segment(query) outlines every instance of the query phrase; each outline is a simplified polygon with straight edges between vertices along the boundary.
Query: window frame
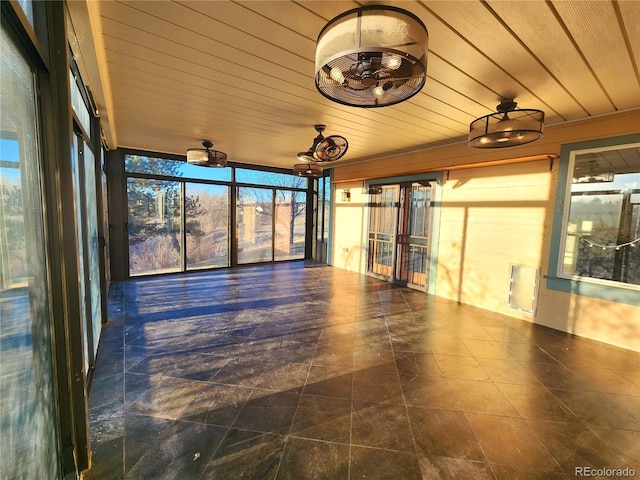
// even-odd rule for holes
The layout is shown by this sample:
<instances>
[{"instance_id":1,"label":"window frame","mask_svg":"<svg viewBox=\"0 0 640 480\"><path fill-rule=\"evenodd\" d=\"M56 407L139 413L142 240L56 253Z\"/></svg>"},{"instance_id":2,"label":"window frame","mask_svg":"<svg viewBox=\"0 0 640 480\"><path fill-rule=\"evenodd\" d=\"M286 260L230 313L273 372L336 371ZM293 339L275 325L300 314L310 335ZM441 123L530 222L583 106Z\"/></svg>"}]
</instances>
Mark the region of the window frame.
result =
<instances>
[{"instance_id":1,"label":"window frame","mask_svg":"<svg viewBox=\"0 0 640 480\"><path fill-rule=\"evenodd\" d=\"M548 289L631 305L640 306L640 286L626 283L569 274L562 272L563 257L565 252L565 243L569 213L572 178L574 159L577 154L600 150L610 150L620 148L625 148L633 144L640 143L640 134L632 134L622 136L565 144L561 148L558 171L557 185L550 250L548 269L548 273L545 277Z\"/></svg>"}]
</instances>

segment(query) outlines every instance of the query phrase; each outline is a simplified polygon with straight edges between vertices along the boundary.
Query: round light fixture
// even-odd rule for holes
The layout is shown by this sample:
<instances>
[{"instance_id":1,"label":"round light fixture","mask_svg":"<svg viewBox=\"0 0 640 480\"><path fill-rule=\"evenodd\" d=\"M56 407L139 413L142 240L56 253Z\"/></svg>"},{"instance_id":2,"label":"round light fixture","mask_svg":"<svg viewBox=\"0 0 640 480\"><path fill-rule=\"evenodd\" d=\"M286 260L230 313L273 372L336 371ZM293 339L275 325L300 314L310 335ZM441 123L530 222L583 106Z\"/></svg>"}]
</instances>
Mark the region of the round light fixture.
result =
<instances>
[{"instance_id":1,"label":"round light fixture","mask_svg":"<svg viewBox=\"0 0 640 480\"><path fill-rule=\"evenodd\" d=\"M501 148L522 145L535 141L542 137L544 122L544 112L536 109L516 109L517 103L510 99L504 99L496 108L497 112L476 119L470 125L469 139L468 143L470 147L479 148Z\"/></svg>"}]
</instances>

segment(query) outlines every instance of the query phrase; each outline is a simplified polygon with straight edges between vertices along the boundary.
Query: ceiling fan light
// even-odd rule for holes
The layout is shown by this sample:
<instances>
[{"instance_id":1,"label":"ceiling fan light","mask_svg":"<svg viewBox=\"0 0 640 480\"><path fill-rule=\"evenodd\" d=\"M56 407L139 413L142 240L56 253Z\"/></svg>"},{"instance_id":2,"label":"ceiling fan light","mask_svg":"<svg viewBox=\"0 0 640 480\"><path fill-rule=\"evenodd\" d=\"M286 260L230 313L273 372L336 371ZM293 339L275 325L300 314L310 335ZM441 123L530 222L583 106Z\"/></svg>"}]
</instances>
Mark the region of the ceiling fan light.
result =
<instances>
[{"instance_id":1,"label":"ceiling fan light","mask_svg":"<svg viewBox=\"0 0 640 480\"><path fill-rule=\"evenodd\" d=\"M340 84L344 83L345 79L345 78L342 72L339 68L335 67L333 67L330 72L330 75L333 80Z\"/></svg>"},{"instance_id":2,"label":"ceiling fan light","mask_svg":"<svg viewBox=\"0 0 640 480\"><path fill-rule=\"evenodd\" d=\"M194 165L199 165L208 162L208 154L206 149L193 148L187 150L187 162Z\"/></svg>"},{"instance_id":3,"label":"ceiling fan light","mask_svg":"<svg viewBox=\"0 0 640 480\"><path fill-rule=\"evenodd\" d=\"M321 94L332 101L347 105L367 108L391 105L404 101L419 92L425 84L426 76L428 33L424 24L417 16L401 8L379 5L368 5L345 12L331 20L319 34L316 50L316 87ZM393 87L382 100L375 89L388 82Z\"/></svg>"},{"instance_id":4,"label":"ceiling fan light","mask_svg":"<svg viewBox=\"0 0 640 480\"><path fill-rule=\"evenodd\" d=\"M501 148L522 145L538 140L542 137L544 124L544 112L536 109L516 109L516 103L511 100L505 100L497 107L497 112L479 118L471 122L468 143L470 147L479 148Z\"/></svg>"},{"instance_id":5,"label":"ceiling fan light","mask_svg":"<svg viewBox=\"0 0 640 480\"><path fill-rule=\"evenodd\" d=\"M397 70L402 65L402 61L401 57L397 56L389 56L384 58L382 62L382 66L384 66L392 70Z\"/></svg>"}]
</instances>

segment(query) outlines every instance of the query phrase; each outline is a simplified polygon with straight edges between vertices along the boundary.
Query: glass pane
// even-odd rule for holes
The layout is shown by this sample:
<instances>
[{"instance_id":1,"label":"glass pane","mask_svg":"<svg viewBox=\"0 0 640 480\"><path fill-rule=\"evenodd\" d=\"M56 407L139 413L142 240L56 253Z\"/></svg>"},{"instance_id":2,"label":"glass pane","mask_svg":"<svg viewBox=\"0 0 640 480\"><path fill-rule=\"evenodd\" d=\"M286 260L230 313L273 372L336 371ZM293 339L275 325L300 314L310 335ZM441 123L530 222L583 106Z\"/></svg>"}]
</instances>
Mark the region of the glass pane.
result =
<instances>
[{"instance_id":1,"label":"glass pane","mask_svg":"<svg viewBox=\"0 0 640 480\"><path fill-rule=\"evenodd\" d=\"M305 253L306 200L306 193L298 191L280 190L276 190L275 245L274 244L275 260L302 259Z\"/></svg>"},{"instance_id":2,"label":"glass pane","mask_svg":"<svg viewBox=\"0 0 640 480\"><path fill-rule=\"evenodd\" d=\"M62 478L59 469L53 377L49 310L44 231L39 167L36 91L30 67L6 32L3 21L0 37L0 183L0 432L0 462L3 479L47 479Z\"/></svg>"},{"instance_id":3,"label":"glass pane","mask_svg":"<svg viewBox=\"0 0 640 480\"><path fill-rule=\"evenodd\" d=\"M89 135L91 134L90 125L91 127L91 115L81 94L80 89L72 72L69 72L70 77L71 97L72 107L84 131Z\"/></svg>"},{"instance_id":4,"label":"glass pane","mask_svg":"<svg viewBox=\"0 0 640 480\"><path fill-rule=\"evenodd\" d=\"M324 185L323 192L324 190L323 201L323 241L328 242L329 235L330 215L331 188L329 177L324 177L323 180Z\"/></svg>"},{"instance_id":5,"label":"glass pane","mask_svg":"<svg viewBox=\"0 0 640 480\"><path fill-rule=\"evenodd\" d=\"M188 269L219 267L229 266L229 187L224 186L187 183L185 187L186 244L187 264Z\"/></svg>"},{"instance_id":6,"label":"glass pane","mask_svg":"<svg viewBox=\"0 0 640 480\"><path fill-rule=\"evenodd\" d=\"M0 217L2 229L1 243L2 249L0 255L2 269L0 277L0 287L5 288L18 287L28 280L28 275L25 245L23 194L20 158L20 144L17 139L7 138L0 138L0 188L2 188L2 203L3 207L0 211ZM8 132L3 131L1 135L9 135Z\"/></svg>"},{"instance_id":7,"label":"glass pane","mask_svg":"<svg viewBox=\"0 0 640 480\"><path fill-rule=\"evenodd\" d=\"M378 233L396 234L397 209L398 208L397 201L398 196L396 187L383 187L378 208Z\"/></svg>"},{"instance_id":8,"label":"glass pane","mask_svg":"<svg viewBox=\"0 0 640 480\"><path fill-rule=\"evenodd\" d=\"M176 271L181 271L181 255L182 249L180 184L176 182L146 179L128 178L127 183L128 206L129 214L128 224L129 238L129 266L131 275L136 275Z\"/></svg>"},{"instance_id":9,"label":"glass pane","mask_svg":"<svg viewBox=\"0 0 640 480\"><path fill-rule=\"evenodd\" d=\"M269 189L238 187L236 219L237 218L238 263L242 264L269 261L273 261L273 190Z\"/></svg>"},{"instance_id":10,"label":"glass pane","mask_svg":"<svg viewBox=\"0 0 640 480\"><path fill-rule=\"evenodd\" d=\"M237 167L235 173L237 182L243 183L281 187L295 188L302 189L306 189L308 180L306 178L288 174L261 171L257 170L238 168Z\"/></svg>"},{"instance_id":11,"label":"glass pane","mask_svg":"<svg viewBox=\"0 0 640 480\"><path fill-rule=\"evenodd\" d=\"M409 224L407 233L413 236L428 237L429 225L428 219L429 213L431 188L413 184L409 191Z\"/></svg>"},{"instance_id":12,"label":"glass pane","mask_svg":"<svg viewBox=\"0 0 640 480\"><path fill-rule=\"evenodd\" d=\"M34 26L33 4L33 0L18 0L19 5L20 5L29 21L32 26Z\"/></svg>"},{"instance_id":13,"label":"glass pane","mask_svg":"<svg viewBox=\"0 0 640 480\"><path fill-rule=\"evenodd\" d=\"M102 325L100 261L100 247L98 235L98 223L95 157L86 142L84 145L84 169L85 191L86 211L84 221L86 222L88 259L90 299L93 342L93 360L97 352L97 348L100 336Z\"/></svg>"},{"instance_id":14,"label":"glass pane","mask_svg":"<svg viewBox=\"0 0 640 480\"><path fill-rule=\"evenodd\" d=\"M73 173L74 205L77 229L76 231L78 248L78 267L83 279L85 270L85 248L84 211L82 197L82 190L81 175L79 159L79 138L74 134L71 154ZM80 325L82 329L83 343L83 370L86 380L89 370L89 330L87 327L87 284L83 281L78 282L80 304Z\"/></svg>"},{"instance_id":15,"label":"glass pane","mask_svg":"<svg viewBox=\"0 0 640 480\"><path fill-rule=\"evenodd\" d=\"M314 197L315 218L316 226L315 233L317 241L322 241L324 233L323 231L324 215L324 178L319 178L316 182L317 187L317 191Z\"/></svg>"},{"instance_id":16,"label":"glass pane","mask_svg":"<svg viewBox=\"0 0 640 480\"><path fill-rule=\"evenodd\" d=\"M139 173L170 176L206 180L231 181L231 167L221 168L211 168L192 165L183 161L127 154L125 157L125 171L133 173Z\"/></svg>"},{"instance_id":17,"label":"glass pane","mask_svg":"<svg viewBox=\"0 0 640 480\"><path fill-rule=\"evenodd\" d=\"M572 180L562 266L562 273L566 275L594 278L632 284L640 285L640 249L636 246L640 241L640 228L637 198L640 191L640 161L639 146L585 153L576 155L572 176Z\"/></svg>"}]
</instances>

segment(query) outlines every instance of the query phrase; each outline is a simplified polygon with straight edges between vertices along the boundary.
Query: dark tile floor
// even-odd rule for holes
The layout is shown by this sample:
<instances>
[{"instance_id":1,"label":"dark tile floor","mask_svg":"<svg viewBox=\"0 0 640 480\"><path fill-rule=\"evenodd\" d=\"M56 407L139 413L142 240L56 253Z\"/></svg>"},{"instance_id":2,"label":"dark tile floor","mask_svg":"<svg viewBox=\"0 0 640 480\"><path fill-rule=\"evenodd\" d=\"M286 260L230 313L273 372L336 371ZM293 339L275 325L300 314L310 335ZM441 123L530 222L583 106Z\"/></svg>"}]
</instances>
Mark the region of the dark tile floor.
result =
<instances>
[{"instance_id":1,"label":"dark tile floor","mask_svg":"<svg viewBox=\"0 0 640 480\"><path fill-rule=\"evenodd\" d=\"M631 467L640 475L640 354L580 338L328 266L297 262L282 264L132 280L111 286L109 324L103 333L90 399L93 466L86 479L328 479L408 480L413 479L572 479L578 467L621 469Z\"/></svg>"}]
</instances>

